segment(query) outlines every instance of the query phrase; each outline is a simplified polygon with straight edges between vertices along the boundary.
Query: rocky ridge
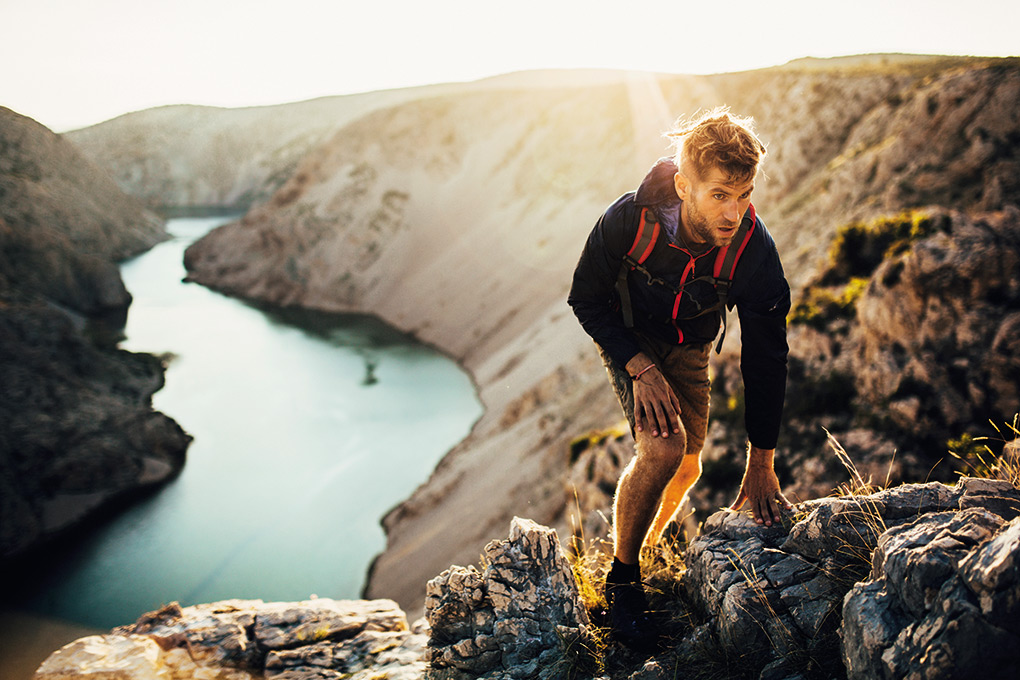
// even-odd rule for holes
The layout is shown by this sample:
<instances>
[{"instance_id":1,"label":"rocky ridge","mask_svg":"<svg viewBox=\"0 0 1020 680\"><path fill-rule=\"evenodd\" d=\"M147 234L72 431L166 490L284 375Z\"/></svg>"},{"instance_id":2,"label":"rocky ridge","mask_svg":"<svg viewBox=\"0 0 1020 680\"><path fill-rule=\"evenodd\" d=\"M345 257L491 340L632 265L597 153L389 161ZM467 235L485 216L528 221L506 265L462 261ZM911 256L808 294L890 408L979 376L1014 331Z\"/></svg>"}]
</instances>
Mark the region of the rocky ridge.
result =
<instances>
[{"instance_id":1,"label":"rocky ridge","mask_svg":"<svg viewBox=\"0 0 1020 680\"><path fill-rule=\"evenodd\" d=\"M666 546L646 579L663 631L659 652L643 657L606 641L597 603L589 595L582 600L573 569L565 558L554 530L515 518L508 538L486 546L484 568L452 567L428 583L426 618L409 629L404 613L391 601L273 603L232 601L186 608L170 605L106 635L81 639L54 653L36 673L36 680L83 678L277 678L290 680L396 678L521 680L589 677L646 680L680 677L777 678L966 678L1005 673L1018 662L1020 587L1020 494L1011 482L963 477L954 487L932 482L806 502L774 528L758 527L746 513L717 512L683 551L682 566L668 558L674 549Z\"/></svg>"},{"instance_id":2,"label":"rocky ridge","mask_svg":"<svg viewBox=\"0 0 1020 680\"><path fill-rule=\"evenodd\" d=\"M189 438L172 420L152 410L150 396L162 386L163 366L156 357L117 350L104 327L122 324L130 301L115 262L145 250L166 237L161 219L121 192L104 172L81 156L70 143L30 119L0 107L0 385L0 561L8 561L90 517L114 501L170 479L181 469Z\"/></svg>"}]
</instances>

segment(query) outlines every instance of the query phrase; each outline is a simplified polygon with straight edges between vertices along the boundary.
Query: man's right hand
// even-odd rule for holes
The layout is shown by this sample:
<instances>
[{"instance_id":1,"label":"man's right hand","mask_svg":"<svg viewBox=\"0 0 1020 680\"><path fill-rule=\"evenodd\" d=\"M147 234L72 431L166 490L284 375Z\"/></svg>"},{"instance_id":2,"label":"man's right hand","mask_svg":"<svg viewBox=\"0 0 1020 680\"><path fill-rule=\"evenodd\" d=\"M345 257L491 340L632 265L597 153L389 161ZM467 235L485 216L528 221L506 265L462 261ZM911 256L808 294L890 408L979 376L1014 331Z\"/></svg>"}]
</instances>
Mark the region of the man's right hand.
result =
<instances>
[{"instance_id":1,"label":"man's right hand","mask_svg":"<svg viewBox=\"0 0 1020 680\"><path fill-rule=\"evenodd\" d=\"M668 437L671 432L675 434L680 432L679 421L680 405L677 397L658 368L654 367L645 370L654 363L644 353L640 353L628 362L626 369L631 376L641 375L632 381L634 401L635 430L639 432L648 428L653 436Z\"/></svg>"}]
</instances>

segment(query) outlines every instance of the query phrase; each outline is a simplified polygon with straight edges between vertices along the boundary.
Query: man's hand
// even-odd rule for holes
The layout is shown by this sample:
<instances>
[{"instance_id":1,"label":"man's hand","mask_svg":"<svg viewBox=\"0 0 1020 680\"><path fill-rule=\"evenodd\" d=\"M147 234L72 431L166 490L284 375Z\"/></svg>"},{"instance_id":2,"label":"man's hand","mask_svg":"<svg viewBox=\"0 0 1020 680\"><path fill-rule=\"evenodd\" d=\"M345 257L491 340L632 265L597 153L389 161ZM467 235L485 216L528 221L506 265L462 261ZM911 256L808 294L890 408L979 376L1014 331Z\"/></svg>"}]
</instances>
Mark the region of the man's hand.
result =
<instances>
[{"instance_id":1,"label":"man's hand","mask_svg":"<svg viewBox=\"0 0 1020 680\"><path fill-rule=\"evenodd\" d=\"M640 353L628 362L626 369L631 376L640 376L632 381L634 401L635 431L642 431L648 427L653 437L660 436L666 439L671 432L675 434L680 432L679 422L680 406L679 400L660 371L644 353Z\"/></svg>"},{"instance_id":2,"label":"man's hand","mask_svg":"<svg viewBox=\"0 0 1020 680\"><path fill-rule=\"evenodd\" d=\"M729 509L738 511L746 501L750 501L752 513L756 522L771 527L774 522L778 524L781 519L779 511L780 507L789 511L793 507L781 492L778 480L774 470L774 449L767 450L751 446L749 450L747 464L737 499Z\"/></svg>"}]
</instances>

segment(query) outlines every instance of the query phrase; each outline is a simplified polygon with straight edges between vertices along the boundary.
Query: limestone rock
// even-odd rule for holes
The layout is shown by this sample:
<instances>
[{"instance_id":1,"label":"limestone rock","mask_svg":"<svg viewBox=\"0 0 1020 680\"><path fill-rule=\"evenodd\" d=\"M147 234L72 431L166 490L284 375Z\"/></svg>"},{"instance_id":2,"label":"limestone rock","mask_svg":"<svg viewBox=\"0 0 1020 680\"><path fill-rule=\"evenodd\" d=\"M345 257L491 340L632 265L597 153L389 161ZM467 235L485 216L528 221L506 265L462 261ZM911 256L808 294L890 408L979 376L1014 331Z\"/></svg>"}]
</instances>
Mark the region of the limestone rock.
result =
<instances>
[{"instance_id":1,"label":"limestone rock","mask_svg":"<svg viewBox=\"0 0 1020 680\"><path fill-rule=\"evenodd\" d=\"M185 647L169 647L165 650L157 640L144 636L99 635L79 639L67 645L49 657L34 674L34 680L80 680L84 678L107 680L252 680L254 676L247 672L230 668L208 667L196 662Z\"/></svg>"},{"instance_id":2,"label":"limestone rock","mask_svg":"<svg viewBox=\"0 0 1020 680\"><path fill-rule=\"evenodd\" d=\"M249 678L368 680L384 676L397 680L418 680L424 671L423 653L427 637L421 629L410 630L403 612L391 601L343 601L316 599L303 602L267 603L257 600L234 600L182 608L174 603L140 618L135 624L116 629L109 635L82 638L54 653L36 673L36 680L61 680L65 678L133 680L173 680L191 678L202 680L245 680Z\"/></svg>"},{"instance_id":3,"label":"limestone rock","mask_svg":"<svg viewBox=\"0 0 1020 680\"><path fill-rule=\"evenodd\" d=\"M946 678L1005 677L1014 673L1020 647L1020 563L1020 518L1008 522L984 509L972 508L956 513L932 513L884 534L874 555L872 579L856 585L846 597L841 631L848 678Z\"/></svg>"},{"instance_id":4,"label":"limestone rock","mask_svg":"<svg viewBox=\"0 0 1020 680\"><path fill-rule=\"evenodd\" d=\"M1016 377L1020 375L1020 348L1017 334L1009 331L1017 325L1016 307L1020 302L1020 210L1012 208L999 213L984 214L977 219L957 215L931 218L945 220L946 230L917 243L901 257L887 258L874 273L871 282L857 304L856 318L847 343L859 399L868 405L895 404L890 416L900 430L915 437L926 433L962 431L968 424L1012 417L1020 408Z\"/></svg>"},{"instance_id":5,"label":"limestone rock","mask_svg":"<svg viewBox=\"0 0 1020 680\"><path fill-rule=\"evenodd\" d=\"M432 629L426 658L429 663L428 678L435 680L479 677L492 678L553 678L565 654L565 641L582 637L588 624L587 613L580 604L576 582L571 569L561 551L556 532L531 521L514 518L508 540L491 542L486 548L484 569L453 567L429 582L427 588L426 617Z\"/></svg>"},{"instance_id":6,"label":"limestone rock","mask_svg":"<svg viewBox=\"0 0 1020 680\"><path fill-rule=\"evenodd\" d=\"M985 500L993 510L1005 507L995 499L1020 500L1020 493L1010 483L966 478L952 488L938 483L901 486L870 495L822 499L798 505L797 514L784 520L784 526L758 527L748 515L725 511L712 516L686 551L683 584L694 623L702 623L724 656L759 655L763 665L791 659L815 659L799 670L814 678L840 671L837 631L841 623L847 667L861 669L856 677L906 678L907 661L897 660L887 675L872 675L901 631L908 630L919 638L901 657L920 659L926 650L921 639L935 625L926 618L930 610L945 607L975 610L979 597L961 596L951 577L985 595L985 608L996 616L997 626L1008 616L1017 596L1001 589L1014 582L1009 547L991 539L1005 519L980 505ZM855 585L869 575L884 574L882 584ZM1005 515L1015 517L1015 512L1006 506Z\"/></svg>"}]
</instances>

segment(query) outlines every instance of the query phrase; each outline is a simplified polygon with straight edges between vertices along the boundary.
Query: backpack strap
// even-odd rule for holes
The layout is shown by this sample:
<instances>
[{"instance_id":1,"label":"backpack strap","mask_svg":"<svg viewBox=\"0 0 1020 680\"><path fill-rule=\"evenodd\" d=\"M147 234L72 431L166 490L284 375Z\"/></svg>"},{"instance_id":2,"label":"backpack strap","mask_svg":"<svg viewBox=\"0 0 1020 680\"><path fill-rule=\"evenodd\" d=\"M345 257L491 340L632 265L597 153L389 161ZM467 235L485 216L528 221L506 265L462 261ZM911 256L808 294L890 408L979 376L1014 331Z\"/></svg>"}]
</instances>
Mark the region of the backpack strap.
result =
<instances>
[{"instance_id":1,"label":"backpack strap","mask_svg":"<svg viewBox=\"0 0 1020 680\"><path fill-rule=\"evenodd\" d=\"M756 213L753 205L749 204L748 208L734 237L729 245L718 250L713 271L714 283L719 300L719 307L722 324L722 331L716 346L716 354L720 353L727 327L728 296L739 259L750 240L756 224Z\"/></svg>"},{"instance_id":2,"label":"backpack strap","mask_svg":"<svg viewBox=\"0 0 1020 680\"><path fill-rule=\"evenodd\" d=\"M655 214L648 207L643 207L641 211L638 229L633 243L630 249L623 259L616 283L616 288L619 295L622 315L625 327L630 328L634 327L633 314L627 279L629 272L642 264L650 255L659 236L661 229Z\"/></svg>"}]
</instances>

